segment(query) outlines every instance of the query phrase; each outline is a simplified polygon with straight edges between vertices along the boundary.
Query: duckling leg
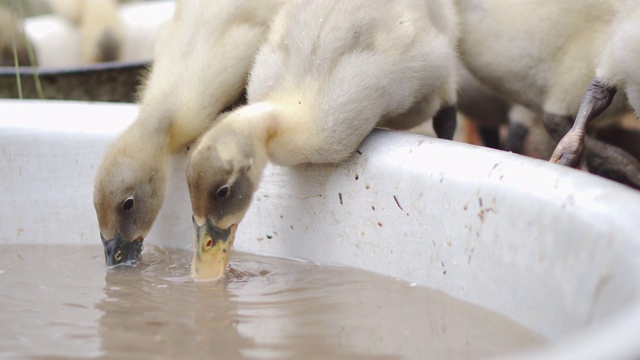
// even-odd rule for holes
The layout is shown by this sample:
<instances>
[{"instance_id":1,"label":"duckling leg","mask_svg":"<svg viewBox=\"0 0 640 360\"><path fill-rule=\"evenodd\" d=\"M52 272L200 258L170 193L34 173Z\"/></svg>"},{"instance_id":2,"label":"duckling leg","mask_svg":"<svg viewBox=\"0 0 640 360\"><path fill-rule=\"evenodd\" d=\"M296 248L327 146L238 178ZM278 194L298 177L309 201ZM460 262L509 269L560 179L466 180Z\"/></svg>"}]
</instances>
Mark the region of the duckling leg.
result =
<instances>
[{"instance_id":1,"label":"duckling leg","mask_svg":"<svg viewBox=\"0 0 640 360\"><path fill-rule=\"evenodd\" d=\"M495 127L487 126L478 126L478 133L484 145L484 146L495 149L500 149L500 137L499 128Z\"/></svg>"},{"instance_id":2,"label":"duckling leg","mask_svg":"<svg viewBox=\"0 0 640 360\"><path fill-rule=\"evenodd\" d=\"M574 167L578 167L584 150L584 141L586 133L586 127L591 120L601 114L611 103L616 92L615 86L610 86L595 78L589 86L582 99L578 113L574 123L570 130L562 138L555 149L550 161L562 165Z\"/></svg>"},{"instance_id":3,"label":"duckling leg","mask_svg":"<svg viewBox=\"0 0 640 360\"><path fill-rule=\"evenodd\" d=\"M586 135L585 142L586 164L590 172L640 190L640 162L630 154L623 150L617 147Z\"/></svg>"},{"instance_id":4,"label":"duckling leg","mask_svg":"<svg viewBox=\"0 0 640 360\"><path fill-rule=\"evenodd\" d=\"M456 105L451 105L440 109L433 118L433 128L439 138L450 140L452 140L455 132L457 121L456 117L457 113Z\"/></svg>"},{"instance_id":5,"label":"duckling leg","mask_svg":"<svg viewBox=\"0 0 640 360\"><path fill-rule=\"evenodd\" d=\"M534 124L539 115L525 107L520 105L513 105L508 114L509 127L505 144L505 150L520 154L523 154L524 150L524 143L528 135L529 131ZM564 135L568 129L562 134Z\"/></svg>"},{"instance_id":6,"label":"duckling leg","mask_svg":"<svg viewBox=\"0 0 640 360\"><path fill-rule=\"evenodd\" d=\"M543 118L543 124L547 132L555 142L559 142L569 131L571 128L572 117L568 115L561 115L546 113L544 113Z\"/></svg>"},{"instance_id":7,"label":"duckling leg","mask_svg":"<svg viewBox=\"0 0 640 360\"><path fill-rule=\"evenodd\" d=\"M527 137L529 132L529 128L524 125L518 123L510 122L508 128L507 135L505 141L504 150L519 154L523 154L524 150L524 143Z\"/></svg>"},{"instance_id":8,"label":"duckling leg","mask_svg":"<svg viewBox=\"0 0 640 360\"><path fill-rule=\"evenodd\" d=\"M640 163L632 155L621 149L615 146L596 139L588 135L584 137L585 156L586 164L590 173L596 174L615 181L640 190ZM555 140L562 139L565 133L566 135L571 128L571 117L567 116L548 114L544 114L544 124L547 131Z\"/></svg>"}]
</instances>

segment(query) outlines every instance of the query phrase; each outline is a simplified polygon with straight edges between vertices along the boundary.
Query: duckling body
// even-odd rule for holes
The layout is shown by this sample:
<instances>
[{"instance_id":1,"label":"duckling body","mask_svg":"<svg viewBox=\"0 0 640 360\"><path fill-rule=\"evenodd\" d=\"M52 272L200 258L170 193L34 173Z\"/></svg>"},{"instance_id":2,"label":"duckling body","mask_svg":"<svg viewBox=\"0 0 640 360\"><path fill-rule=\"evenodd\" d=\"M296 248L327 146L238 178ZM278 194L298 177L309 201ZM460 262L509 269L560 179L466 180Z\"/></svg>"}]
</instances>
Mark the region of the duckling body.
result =
<instances>
[{"instance_id":1,"label":"duckling body","mask_svg":"<svg viewBox=\"0 0 640 360\"><path fill-rule=\"evenodd\" d=\"M636 114L640 117L640 66L638 60L640 56L640 0L625 0L619 2L617 13L611 28L606 34L606 45L600 48L595 74L595 78L605 83L623 90L625 95Z\"/></svg>"},{"instance_id":2,"label":"duckling body","mask_svg":"<svg viewBox=\"0 0 640 360\"><path fill-rule=\"evenodd\" d=\"M640 117L640 64L638 60L640 56L640 1L636 0L628 0L626 5L620 13L614 25L614 33L607 49L596 70L596 78L601 78L606 82L617 86L624 90L627 98L636 115Z\"/></svg>"},{"instance_id":3,"label":"duckling body","mask_svg":"<svg viewBox=\"0 0 640 360\"><path fill-rule=\"evenodd\" d=\"M248 208L264 167L268 161L283 165L340 162L349 157L375 126L409 129L455 104L456 96L455 38L457 33L453 9L447 0L430 2L407 0L341 0L337 1L296 1L285 7L277 16L268 39L258 53L247 88L249 104L223 116L219 123L203 136L190 158L187 175L198 236L193 271L197 277L215 277L224 273L227 255L221 255L205 263L204 259L211 250L227 254L235 229ZM215 270L210 269L210 263L216 263ZM226 231L222 239L215 236Z\"/></svg>"},{"instance_id":4,"label":"duckling body","mask_svg":"<svg viewBox=\"0 0 640 360\"><path fill-rule=\"evenodd\" d=\"M535 0L513 1L489 0L456 0L461 26L460 54L464 63L473 74L494 92L541 113L564 114L576 114L581 97L593 76L599 51L606 41L612 18L618 13L619 6L616 1L600 0L551 2Z\"/></svg>"},{"instance_id":5,"label":"duckling body","mask_svg":"<svg viewBox=\"0 0 640 360\"><path fill-rule=\"evenodd\" d=\"M458 67L459 79L459 86L457 106L460 112L475 122L478 127L480 135L485 146L540 158L549 158L554 146L542 126L542 118L541 114L534 112L519 104L513 104L490 91L467 70L461 63ZM499 128L504 125L509 125L504 141L501 140ZM530 131L534 134L533 138L529 138Z\"/></svg>"},{"instance_id":6,"label":"duckling body","mask_svg":"<svg viewBox=\"0 0 640 360\"><path fill-rule=\"evenodd\" d=\"M455 4L459 14L461 33L459 49L462 60L470 71L484 84L497 94L513 102L527 107L535 112L542 113L546 129L557 143L567 132L578 111L583 95L593 78L602 53L611 37L614 18L621 12L624 1L601 0L548 2L535 0L513 1L490 0L456 0ZM634 182L640 188L640 181L634 180L640 173L640 164L631 156L612 146L600 142L592 138L587 139L588 154L587 164L591 172L602 173L624 183ZM625 94L619 94L603 113L603 117L611 117L629 110ZM634 170L602 168L603 163L633 163ZM561 164L575 166L580 165L580 158L574 158ZM551 161L558 162L553 156Z\"/></svg>"},{"instance_id":7,"label":"duckling body","mask_svg":"<svg viewBox=\"0 0 640 360\"><path fill-rule=\"evenodd\" d=\"M94 191L94 202L105 250L105 256L108 266L135 260L140 254L141 247L130 244L140 244L150 229L162 204L168 176L168 158L171 153L191 142L210 126L221 111L235 102L242 94L251 64L259 46L266 38L270 21L282 3L278 0L260 1L247 0L197 1L178 1L173 19L160 32L156 45L153 64L141 94L139 115L132 125L109 147L96 175Z\"/></svg>"},{"instance_id":8,"label":"duckling body","mask_svg":"<svg viewBox=\"0 0 640 360\"><path fill-rule=\"evenodd\" d=\"M310 1L292 5L280 14L269 38L258 54L248 86L248 100L250 104L265 103L273 105L282 116L278 117L277 128L266 146L270 160L283 166L309 162L341 162L349 156L375 125L399 129L409 129L435 115L440 108L455 104L456 94L453 42L450 33L455 31L452 23L437 27L431 24L436 15L418 1L374 2L368 6L357 1L341 1L326 3ZM442 30L449 28L449 33Z\"/></svg>"},{"instance_id":9,"label":"duckling body","mask_svg":"<svg viewBox=\"0 0 640 360\"><path fill-rule=\"evenodd\" d=\"M580 104L580 109L573 125L567 134L561 140L552 157L552 161L573 165L582 155L584 144L589 138L585 139L588 124L595 118L607 109L618 98L626 96L636 115L640 117L640 67L638 60L640 53L640 0L626 0L620 8L612 26L612 30L607 33L607 41L601 50L594 77L584 95ZM629 181L632 186L639 187L640 179L640 163L627 161L622 157L623 168L633 177Z\"/></svg>"}]
</instances>

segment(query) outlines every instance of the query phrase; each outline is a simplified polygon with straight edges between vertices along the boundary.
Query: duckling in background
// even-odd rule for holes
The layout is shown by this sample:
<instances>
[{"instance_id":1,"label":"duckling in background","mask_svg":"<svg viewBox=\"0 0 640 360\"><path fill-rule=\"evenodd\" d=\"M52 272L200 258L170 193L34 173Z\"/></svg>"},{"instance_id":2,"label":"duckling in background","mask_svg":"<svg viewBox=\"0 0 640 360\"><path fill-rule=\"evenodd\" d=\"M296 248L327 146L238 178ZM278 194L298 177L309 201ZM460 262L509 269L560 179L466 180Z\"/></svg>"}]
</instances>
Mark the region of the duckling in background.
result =
<instances>
[{"instance_id":1,"label":"duckling in background","mask_svg":"<svg viewBox=\"0 0 640 360\"><path fill-rule=\"evenodd\" d=\"M466 69L462 63L458 63L458 88L457 105L458 111L474 121L478 128L479 134L484 145L491 148L500 149L505 148L500 139L499 128L508 123L508 113L511 105L508 102L492 93L484 86Z\"/></svg>"},{"instance_id":2,"label":"duckling in background","mask_svg":"<svg viewBox=\"0 0 640 360\"><path fill-rule=\"evenodd\" d=\"M94 203L104 246L107 265L135 262L140 255L143 240L150 229L162 205L167 184L169 154L191 142L208 128L221 111L231 105L242 95L251 64L260 45L266 38L271 20L283 2L279 0L219 0L197 1L186 0L177 2L173 18L160 33L156 46L153 65L141 95L139 116L109 148L97 172L94 189Z\"/></svg>"},{"instance_id":3,"label":"duckling in background","mask_svg":"<svg viewBox=\"0 0 640 360\"><path fill-rule=\"evenodd\" d=\"M124 38L124 34L122 22L118 12L118 0L49 0L50 5L55 12L80 27L81 45L81 57L85 63L89 64L93 63L119 60L121 56L121 49Z\"/></svg>"},{"instance_id":4,"label":"duckling in background","mask_svg":"<svg viewBox=\"0 0 640 360\"><path fill-rule=\"evenodd\" d=\"M519 1L485 0L456 0L461 32L459 47L460 55L465 65L482 83L500 96L542 114L545 127L556 143L567 133L577 113L583 93L593 78L600 56L610 39L613 20L621 10L624 1L594 0L554 1L525 0ZM632 156L618 148L595 139L587 135L585 144L587 149L586 163L590 171L640 189L640 163ZM611 118L629 110L627 100L623 94L615 99L603 116Z\"/></svg>"},{"instance_id":5,"label":"duckling in background","mask_svg":"<svg viewBox=\"0 0 640 360\"><path fill-rule=\"evenodd\" d=\"M458 66L459 81L458 100L457 105L460 112L474 121L478 126L480 136L485 146L497 149L523 154L524 146L529 130L534 124L536 114L519 105L513 104L492 92L472 75L461 62ZM503 142L500 138L499 128L504 125L508 125L508 132Z\"/></svg>"},{"instance_id":6,"label":"duckling in background","mask_svg":"<svg viewBox=\"0 0 640 360\"><path fill-rule=\"evenodd\" d=\"M224 274L237 227L248 209L268 161L281 165L294 165L304 163L338 163L348 158L376 125L407 130L435 115L439 137L452 136L451 122L455 123L456 81L456 55L454 50L456 39L455 14L449 0L434 1L410 0L312 0L289 3L277 16L268 39L258 52L247 87L249 104L227 114L203 136L192 153L187 168L187 179L191 199L196 237L191 273L195 278L211 279Z\"/></svg>"},{"instance_id":7,"label":"duckling in background","mask_svg":"<svg viewBox=\"0 0 640 360\"><path fill-rule=\"evenodd\" d=\"M8 9L0 6L0 66L15 66L14 49L14 42L15 44L15 54L17 55L18 63L23 66L32 65L36 65L30 63L27 45L27 40L21 28L22 20L18 15Z\"/></svg>"},{"instance_id":8,"label":"duckling in background","mask_svg":"<svg viewBox=\"0 0 640 360\"><path fill-rule=\"evenodd\" d=\"M468 71L461 63L458 67L459 73L458 96L457 107L462 114L471 119L478 127L480 136L485 146L534 157L548 159L553 151L554 144L547 134L543 134L541 115L530 110L522 105L514 104L491 92ZM508 125L508 130L504 139L500 138L499 128L504 125ZM529 137L530 133L534 136Z\"/></svg>"},{"instance_id":9,"label":"duckling in background","mask_svg":"<svg viewBox=\"0 0 640 360\"><path fill-rule=\"evenodd\" d=\"M562 164L575 167L579 165L583 154L587 125L596 117L609 107L618 89L623 90L636 115L640 116L640 47L640 0L628 0L619 12L614 22L613 31L609 35L606 47L602 51L596 70L595 76L583 96L577 116L571 129L562 139L552 155L551 161ZM623 162L623 167L632 165ZM640 173L636 174L640 177Z\"/></svg>"}]
</instances>

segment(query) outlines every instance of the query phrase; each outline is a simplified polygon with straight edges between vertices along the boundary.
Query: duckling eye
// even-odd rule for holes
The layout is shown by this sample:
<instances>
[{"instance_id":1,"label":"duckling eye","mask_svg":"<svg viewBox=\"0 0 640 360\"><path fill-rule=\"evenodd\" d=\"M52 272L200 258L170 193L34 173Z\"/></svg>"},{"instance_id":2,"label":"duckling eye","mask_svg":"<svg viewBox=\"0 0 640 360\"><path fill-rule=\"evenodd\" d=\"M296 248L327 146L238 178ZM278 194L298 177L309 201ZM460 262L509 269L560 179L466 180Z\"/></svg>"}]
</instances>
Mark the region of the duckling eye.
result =
<instances>
[{"instance_id":1,"label":"duckling eye","mask_svg":"<svg viewBox=\"0 0 640 360\"><path fill-rule=\"evenodd\" d=\"M134 205L134 201L133 197L129 197L131 198L127 198L123 204L123 209L125 213L130 211L133 207Z\"/></svg>"},{"instance_id":2,"label":"duckling eye","mask_svg":"<svg viewBox=\"0 0 640 360\"><path fill-rule=\"evenodd\" d=\"M228 196L230 192L230 187L227 185L226 185L219 188L216 194L216 196L220 199L224 198Z\"/></svg>"}]
</instances>

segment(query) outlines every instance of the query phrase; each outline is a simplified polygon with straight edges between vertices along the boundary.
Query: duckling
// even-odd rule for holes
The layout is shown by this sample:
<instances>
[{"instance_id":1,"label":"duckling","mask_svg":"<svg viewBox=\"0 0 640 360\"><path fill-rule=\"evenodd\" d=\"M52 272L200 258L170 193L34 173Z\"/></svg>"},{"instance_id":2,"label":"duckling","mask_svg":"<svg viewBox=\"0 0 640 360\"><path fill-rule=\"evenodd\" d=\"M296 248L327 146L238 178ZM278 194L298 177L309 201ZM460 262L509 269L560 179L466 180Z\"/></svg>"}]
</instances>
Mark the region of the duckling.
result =
<instances>
[{"instance_id":1,"label":"duckling","mask_svg":"<svg viewBox=\"0 0 640 360\"><path fill-rule=\"evenodd\" d=\"M608 107L618 89L622 89L627 96L629 103L637 115L640 116L640 66L638 62L640 51L640 1L636 0L628 0L619 12L614 22L613 30L610 36L610 40L602 51L596 70L595 76L583 96L577 116L573 125L569 131L562 139L552 155L551 161L576 167L581 158L583 151L587 125Z\"/></svg>"},{"instance_id":2,"label":"duckling","mask_svg":"<svg viewBox=\"0 0 640 360\"><path fill-rule=\"evenodd\" d=\"M593 78L600 53L606 47L614 19L621 9L623 2L603 0L546 2L534 0L511 1L491 0L456 0L455 4L460 21L461 35L459 45L460 56L468 69L485 85L502 97L542 114L545 127L556 143L567 133L578 110L583 93ZM625 151L586 136L587 155L586 159L589 170L640 189L640 163ZM628 110L626 98L623 94L615 99L603 116L610 117Z\"/></svg>"},{"instance_id":3,"label":"duckling","mask_svg":"<svg viewBox=\"0 0 640 360\"><path fill-rule=\"evenodd\" d=\"M0 6L0 66L15 66L14 49L14 43L15 45L15 54L17 55L18 63L23 66L30 65L28 50L28 42L21 28L20 29L22 21L18 15L8 9Z\"/></svg>"},{"instance_id":4,"label":"duckling","mask_svg":"<svg viewBox=\"0 0 640 360\"><path fill-rule=\"evenodd\" d=\"M348 158L375 126L409 129L431 117L440 118L441 124L450 124L456 99L455 13L448 0L426 2L421 0L354 0L312 1L291 2L277 15L267 42L259 50L248 83L248 104L222 116L219 122L203 135L190 157L187 167L187 179L191 200L196 238L191 274L197 278L215 278L224 274L237 228L249 207L267 162L288 166L305 163L338 163Z\"/></svg>"},{"instance_id":5,"label":"duckling","mask_svg":"<svg viewBox=\"0 0 640 360\"><path fill-rule=\"evenodd\" d=\"M485 146L525 155L539 157L545 154L551 155L553 148L548 150L548 136L539 133L538 127L542 127L541 115L532 111L521 105L511 103L505 99L491 92L462 66L459 66L459 86L457 106L459 111L478 126L479 134ZM506 137L501 140L500 127L507 125ZM530 133L536 134L530 142L526 141Z\"/></svg>"},{"instance_id":6,"label":"duckling","mask_svg":"<svg viewBox=\"0 0 640 360\"><path fill-rule=\"evenodd\" d=\"M54 12L62 16L71 22L78 25L80 29L81 47L81 57L85 63L90 64L100 62L120 60L121 54L121 49L124 39L124 33L122 21L118 12L118 0L49 0L50 4Z\"/></svg>"},{"instance_id":7,"label":"duckling","mask_svg":"<svg viewBox=\"0 0 640 360\"><path fill-rule=\"evenodd\" d=\"M459 82L458 86L457 105L458 110L468 118L473 120L477 124L480 136L485 146L499 150L502 146L500 139L499 130L501 126L508 123L508 113L511 105L508 102L492 93L473 76L465 67L462 63L458 63L458 74Z\"/></svg>"},{"instance_id":8,"label":"duckling","mask_svg":"<svg viewBox=\"0 0 640 360\"><path fill-rule=\"evenodd\" d=\"M208 128L221 111L231 105L242 95L251 64L260 44L266 39L270 22L283 2L279 0L220 0L198 1L185 0L177 2L173 17L160 32L156 45L153 65L141 95L139 113L136 119L107 150L96 175L94 189L94 204L105 251L106 262L108 266L136 261L142 249L142 241L150 229L162 205L168 176L168 158L171 153L191 142Z\"/></svg>"},{"instance_id":9,"label":"duckling","mask_svg":"<svg viewBox=\"0 0 640 360\"><path fill-rule=\"evenodd\" d=\"M459 86L457 107L460 112L475 122L479 128L479 132L485 146L523 154L525 141L530 129L534 124L537 114L520 105L511 103L505 99L493 93L470 73L462 63L458 64ZM499 128L504 125L508 125L507 135L504 143L500 140Z\"/></svg>"}]
</instances>

